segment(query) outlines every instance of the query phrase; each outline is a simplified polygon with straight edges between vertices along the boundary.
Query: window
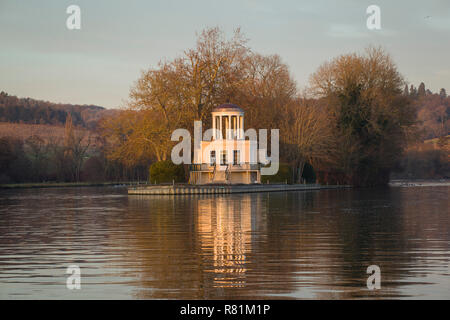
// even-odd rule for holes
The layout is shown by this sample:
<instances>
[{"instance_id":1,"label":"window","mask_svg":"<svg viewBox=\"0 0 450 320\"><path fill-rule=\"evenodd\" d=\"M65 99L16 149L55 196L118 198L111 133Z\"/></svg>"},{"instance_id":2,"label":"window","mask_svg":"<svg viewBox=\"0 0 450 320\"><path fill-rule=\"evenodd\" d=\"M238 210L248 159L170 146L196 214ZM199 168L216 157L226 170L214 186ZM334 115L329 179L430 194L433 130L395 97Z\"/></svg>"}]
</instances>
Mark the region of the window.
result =
<instances>
[{"instance_id":1,"label":"window","mask_svg":"<svg viewBox=\"0 0 450 320\"><path fill-rule=\"evenodd\" d=\"M215 165L216 161L216 154L215 150L214 150L210 152L210 165L213 166Z\"/></svg>"},{"instance_id":2,"label":"window","mask_svg":"<svg viewBox=\"0 0 450 320\"><path fill-rule=\"evenodd\" d=\"M227 163L227 154L226 150L222 150L221 153L221 165L226 165Z\"/></svg>"},{"instance_id":3,"label":"window","mask_svg":"<svg viewBox=\"0 0 450 320\"><path fill-rule=\"evenodd\" d=\"M238 150L234 150L233 153L233 165L239 165L240 163L240 151Z\"/></svg>"}]
</instances>

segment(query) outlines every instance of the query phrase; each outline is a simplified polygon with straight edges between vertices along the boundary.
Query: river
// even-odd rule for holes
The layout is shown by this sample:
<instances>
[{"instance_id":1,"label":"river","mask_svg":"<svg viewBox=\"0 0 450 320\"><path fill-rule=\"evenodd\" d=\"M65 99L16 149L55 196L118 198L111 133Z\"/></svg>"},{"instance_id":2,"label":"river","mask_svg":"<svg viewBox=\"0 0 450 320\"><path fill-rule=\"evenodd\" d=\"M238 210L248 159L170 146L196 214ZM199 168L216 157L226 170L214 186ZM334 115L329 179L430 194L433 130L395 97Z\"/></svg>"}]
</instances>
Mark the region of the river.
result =
<instances>
[{"instance_id":1,"label":"river","mask_svg":"<svg viewBox=\"0 0 450 320\"><path fill-rule=\"evenodd\" d=\"M128 196L124 188L100 187L0 190L0 299L294 299L375 299L379 298L450 299L450 220L448 196L449 186L423 186L325 190L290 192L195 196ZM67 267L72 265L80 267L81 290L69 290L66 285ZM367 286L367 267L374 264L380 268L380 289L369 290Z\"/></svg>"}]
</instances>

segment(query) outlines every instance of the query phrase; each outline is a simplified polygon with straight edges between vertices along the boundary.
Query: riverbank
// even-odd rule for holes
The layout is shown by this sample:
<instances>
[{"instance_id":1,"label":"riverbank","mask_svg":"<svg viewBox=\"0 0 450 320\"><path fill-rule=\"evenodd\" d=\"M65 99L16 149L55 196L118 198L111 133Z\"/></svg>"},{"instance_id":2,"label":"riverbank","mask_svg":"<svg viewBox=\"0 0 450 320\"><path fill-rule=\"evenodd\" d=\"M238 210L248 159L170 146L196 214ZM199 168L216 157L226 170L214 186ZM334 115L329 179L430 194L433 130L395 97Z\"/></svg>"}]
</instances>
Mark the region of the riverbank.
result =
<instances>
[{"instance_id":1,"label":"riverbank","mask_svg":"<svg viewBox=\"0 0 450 320\"><path fill-rule=\"evenodd\" d=\"M137 182L43 182L39 183L24 183L4 184L0 184L0 189L16 189L39 188L54 188L75 187L91 187L114 186L119 186L126 187L132 185L137 185Z\"/></svg>"},{"instance_id":2,"label":"riverbank","mask_svg":"<svg viewBox=\"0 0 450 320\"><path fill-rule=\"evenodd\" d=\"M201 194L220 194L243 193L268 192L292 191L311 190L345 188L351 188L351 186L345 185L330 185L308 184L295 184L291 185L287 184L263 184L241 185L176 185L158 185L136 186L130 186L128 189L128 195L178 195Z\"/></svg>"},{"instance_id":3,"label":"riverbank","mask_svg":"<svg viewBox=\"0 0 450 320\"><path fill-rule=\"evenodd\" d=\"M175 194L169 190L175 188L177 193L183 190L177 190L185 188L185 193L180 194L222 193L228 193L242 192L286 191L312 189L350 188L352 186L344 185L339 185L297 184L292 185L280 184L243 185L220 185L198 186L185 184L167 185L150 185L145 183L134 181L126 181L122 182L51 182L29 183L0 184L0 189L17 189L40 188L54 188L77 187L99 187L114 186L128 188L130 194ZM450 186L450 180L446 179L440 180L391 180L388 186L395 187L414 187L437 186ZM186 188L191 189L192 192L186 193ZM218 189L214 192L207 192L211 189ZM224 188L231 188L226 192ZM160 193L151 193L156 190ZM141 193L142 189L145 192Z\"/></svg>"},{"instance_id":4,"label":"riverbank","mask_svg":"<svg viewBox=\"0 0 450 320\"><path fill-rule=\"evenodd\" d=\"M422 187L443 186L450 186L450 180L448 179L442 179L438 180L392 180L389 182L389 186L392 187Z\"/></svg>"}]
</instances>

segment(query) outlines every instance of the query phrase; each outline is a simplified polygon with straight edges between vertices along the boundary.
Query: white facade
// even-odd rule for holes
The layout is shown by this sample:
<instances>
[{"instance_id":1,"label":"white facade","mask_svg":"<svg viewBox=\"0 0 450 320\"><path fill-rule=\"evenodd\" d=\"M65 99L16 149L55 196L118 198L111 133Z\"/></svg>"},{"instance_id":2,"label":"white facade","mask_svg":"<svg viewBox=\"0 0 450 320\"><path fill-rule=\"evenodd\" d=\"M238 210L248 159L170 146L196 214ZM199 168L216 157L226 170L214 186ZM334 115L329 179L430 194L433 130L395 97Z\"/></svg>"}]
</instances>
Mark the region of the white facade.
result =
<instances>
[{"instance_id":1,"label":"white facade","mask_svg":"<svg viewBox=\"0 0 450 320\"><path fill-rule=\"evenodd\" d=\"M212 120L213 132L211 141L201 141L200 150L195 150L194 165L191 166L190 179L190 184L200 184L221 183L234 184L239 183L243 184L260 183L260 173L259 166L257 162L257 141L245 140L244 131L244 112L240 107L230 104L225 104L213 109L212 114Z\"/></svg>"}]
</instances>

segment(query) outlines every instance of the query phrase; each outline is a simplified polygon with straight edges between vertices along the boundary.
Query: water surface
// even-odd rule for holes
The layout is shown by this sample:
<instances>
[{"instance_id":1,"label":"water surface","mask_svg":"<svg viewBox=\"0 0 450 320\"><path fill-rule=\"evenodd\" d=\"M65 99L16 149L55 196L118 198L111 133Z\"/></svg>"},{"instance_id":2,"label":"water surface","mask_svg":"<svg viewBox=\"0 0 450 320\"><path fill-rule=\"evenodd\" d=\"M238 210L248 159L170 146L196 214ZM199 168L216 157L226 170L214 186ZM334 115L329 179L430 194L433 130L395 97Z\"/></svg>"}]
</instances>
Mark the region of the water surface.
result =
<instances>
[{"instance_id":1,"label":"water surface","mask_svg":"<svg viewBox=\"0 0 450 320\"><path fill-rule=\"evenodd\" d=\"M422 298L450 299L450 221L448 206L449 187L433 187L329 190L250 194L166 196L127 196L125 189L109 187L13 190L0 190L0 299L117 299L252 299L256 298L309 299ZM81 269L81 290L67 290L66 284L68 265L78 265ZM381 290L367 290L368 265L378 265L381 270Z\"/></svg>"}]
</instances>

